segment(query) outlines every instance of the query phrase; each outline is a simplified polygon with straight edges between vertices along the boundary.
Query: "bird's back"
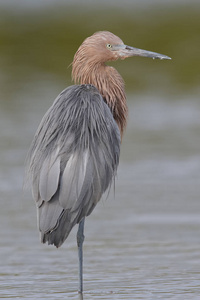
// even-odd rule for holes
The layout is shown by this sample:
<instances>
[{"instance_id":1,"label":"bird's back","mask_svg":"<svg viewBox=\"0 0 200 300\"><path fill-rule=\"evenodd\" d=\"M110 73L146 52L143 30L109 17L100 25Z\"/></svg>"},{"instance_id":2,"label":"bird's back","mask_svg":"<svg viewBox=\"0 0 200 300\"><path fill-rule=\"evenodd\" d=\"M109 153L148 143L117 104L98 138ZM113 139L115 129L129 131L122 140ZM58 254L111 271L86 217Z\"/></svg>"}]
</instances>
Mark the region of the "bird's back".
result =
<instances>
[{"instance_id":1,"label":"bird's back","mask_svg":"<svg viewBox=\"0 0 200 300\"><path fill-rule=\"evenodd\" d=\"M37 205L38 211L38 221L42 242L47 242L58 247L64 242L74 225L80 222L82 218L90 214L103 194L112 182L116 173L119 160L120 146L120 135L118 127L109 108L96 88L91 85L76 85L67 88L60 94L45 115L37 131L31 146L28 156L28 172L31 180L33 195Z\"/></svg>"}]
</instances>

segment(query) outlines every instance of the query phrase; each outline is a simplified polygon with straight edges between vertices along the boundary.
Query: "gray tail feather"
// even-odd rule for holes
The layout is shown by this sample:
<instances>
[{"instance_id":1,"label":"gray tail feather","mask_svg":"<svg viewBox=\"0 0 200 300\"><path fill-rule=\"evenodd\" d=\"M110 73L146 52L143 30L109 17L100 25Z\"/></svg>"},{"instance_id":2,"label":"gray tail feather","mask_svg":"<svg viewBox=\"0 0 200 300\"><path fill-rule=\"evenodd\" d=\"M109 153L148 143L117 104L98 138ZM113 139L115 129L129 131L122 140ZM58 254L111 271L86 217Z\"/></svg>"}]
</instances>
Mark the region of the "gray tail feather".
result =
<instances>
[{"instance_id":1,"label":"gray tail feather","mask_svg":"<svg viewBox=\"0 0 200 300\"><path fill-rule=\"evenodd\" d=\"M77 216L72 222L71 219L71 214L69 210L63 210L63 212L60 217L56 226L53 230L46 232L41 232L41 241L42 243L46 243L46 242L50 245L55 245L57 248L61 246L67 238L75 224L79 223L80 222L82 217L81 216Z\"/></svg>"},{"instance_id":2,"label":"gray tail feather","mask_svg":"<svg viewBox=\"0 0 200 300\"><path fill-rule=\"evenodd\" d=\"M60 218L57 224L56 228L48 232L44 233L42 231L41 236L41 242L44 243L48 242L49 245L55 245L57 248L61 246L68 236L72 228L75 224L70 222L69 214L69 210L65 210Z\"/></svg>"}]
</instances>

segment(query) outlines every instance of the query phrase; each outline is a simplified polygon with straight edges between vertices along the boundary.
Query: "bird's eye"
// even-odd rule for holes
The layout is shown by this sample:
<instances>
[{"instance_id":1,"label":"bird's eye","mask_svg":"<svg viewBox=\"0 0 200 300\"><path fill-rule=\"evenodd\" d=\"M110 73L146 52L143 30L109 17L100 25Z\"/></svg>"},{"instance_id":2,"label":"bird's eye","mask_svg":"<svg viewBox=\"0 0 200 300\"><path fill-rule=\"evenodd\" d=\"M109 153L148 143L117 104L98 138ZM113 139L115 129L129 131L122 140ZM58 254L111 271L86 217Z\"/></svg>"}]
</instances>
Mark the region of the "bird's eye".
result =
<instances>
[{"instance_id":1,"label":"bird's eye","mask_svg":"<svg viewBox=\"0 0 200 300\"><path fill-rule=\"evenodd\" d=\"M112 45L111 44L107 44L107 48L110 48L108 49L112 48Z\"/></svg>"}]
</instances>

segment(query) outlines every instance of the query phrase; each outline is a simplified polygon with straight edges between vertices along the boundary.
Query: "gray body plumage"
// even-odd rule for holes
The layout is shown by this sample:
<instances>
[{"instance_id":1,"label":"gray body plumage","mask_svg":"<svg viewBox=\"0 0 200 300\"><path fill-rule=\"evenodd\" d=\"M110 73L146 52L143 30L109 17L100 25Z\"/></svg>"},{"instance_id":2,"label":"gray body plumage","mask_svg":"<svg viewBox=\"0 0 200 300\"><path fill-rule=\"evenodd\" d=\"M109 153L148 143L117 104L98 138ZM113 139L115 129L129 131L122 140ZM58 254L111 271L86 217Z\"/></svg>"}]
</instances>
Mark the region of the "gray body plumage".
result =
<instances>
[{"instance_id":1,"label":"gray body plumage","mask_svg":"<svg viewBox=\"0 0 200 300\"><path fill-rule=\"evenodd\" d=\"M59 95L43 118L32 143L28 156L28 172L32 185L33 196L36 202L38 213L38 224L41 235L41 241L53 244L58 247L64 242L74 225L78 223L86 216L90 214L103 194L110 185L115 176L119 160L120 146L120 132L109 108L96 88L91 85L75 85L67 88Z\"/></svg>"}]
</instances>

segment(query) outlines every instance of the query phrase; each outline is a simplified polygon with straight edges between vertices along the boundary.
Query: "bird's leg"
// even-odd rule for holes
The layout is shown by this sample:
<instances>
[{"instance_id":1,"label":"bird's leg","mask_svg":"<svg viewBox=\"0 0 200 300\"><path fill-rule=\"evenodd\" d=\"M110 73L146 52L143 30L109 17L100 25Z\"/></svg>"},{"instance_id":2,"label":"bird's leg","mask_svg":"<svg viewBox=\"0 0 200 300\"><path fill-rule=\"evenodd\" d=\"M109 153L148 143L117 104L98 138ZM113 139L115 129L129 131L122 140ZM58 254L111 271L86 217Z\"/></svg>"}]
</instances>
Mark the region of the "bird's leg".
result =
<instances>
[{"instance_id":1,"label":"bird's leg","mask_svg":"<svg viewBox=\"0 0 200 300\"><path fill-rule=\"evenodd\" d=\"M79 286L78 291L80 295L81 298L79 299L82 299L83 285L83 249L84 233L84 224L85 218L84 218L80 221L77 235L77 244L78 248L79 266Z\"/></svg>"}]
</instances>

